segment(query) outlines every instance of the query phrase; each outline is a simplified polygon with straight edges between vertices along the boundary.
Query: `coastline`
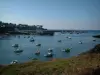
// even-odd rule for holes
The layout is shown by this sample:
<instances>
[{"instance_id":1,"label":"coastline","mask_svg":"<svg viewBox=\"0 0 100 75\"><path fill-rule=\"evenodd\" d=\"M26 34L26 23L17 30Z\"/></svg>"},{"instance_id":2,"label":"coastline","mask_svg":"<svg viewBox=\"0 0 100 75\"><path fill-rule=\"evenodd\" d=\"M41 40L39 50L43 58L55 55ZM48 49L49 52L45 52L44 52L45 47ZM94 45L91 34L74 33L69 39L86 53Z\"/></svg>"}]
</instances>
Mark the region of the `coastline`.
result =
<instances>
[{"instance_id":1,"label":"coastline","mask_svg":"<svg viewBox=\"0 0 100 75\"><path fill-rule=\"evenodd\" d=\"M2 66L1 64L0 69L0 75L68 75L66 74L71 75L98 75L96 74L98 69L100 69L100 49L100 44L97 45L92 49L88 51L83 53L76 57L76 56L66 59L57 59L50 61L43 62L38 60L34 60L32 61L19 64L9 65ZM99 73L100 75L100 70L97 72L99 72Z\"/></svg>"},{"instance_id":2,"label":"coastline","mask_svg":"<svg viewBox=\"0 0 100 75\"><path fill-rule=\"evenodd\" d=\"M100 38L100 35L94 35L96 36L92 36L95 38Z\"/></svg>"}]
</instances>

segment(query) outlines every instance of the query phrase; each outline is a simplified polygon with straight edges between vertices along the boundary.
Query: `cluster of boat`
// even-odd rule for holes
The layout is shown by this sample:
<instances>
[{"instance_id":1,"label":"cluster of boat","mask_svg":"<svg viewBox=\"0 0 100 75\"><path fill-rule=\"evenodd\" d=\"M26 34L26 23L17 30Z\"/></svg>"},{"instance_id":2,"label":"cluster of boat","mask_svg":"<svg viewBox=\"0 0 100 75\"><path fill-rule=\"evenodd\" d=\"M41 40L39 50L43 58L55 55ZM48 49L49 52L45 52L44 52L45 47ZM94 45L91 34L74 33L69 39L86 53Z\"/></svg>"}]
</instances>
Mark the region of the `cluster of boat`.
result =
<instances>
[{"instance_id":1,"label":"cluster of boat","mask_svg":"<svg viewBox=\"0 0 100 75\"><path fill-rule=\"evenodd\" d=\"M20 53L24 51L21 49L19 49L19 45L18 44L15 44L11 46L15 48L14 52L16 53Z\"/></svg>"},{"instance_id":2,"label":"cluster of boat","mask_svg":"<svg viewBox=\"0 0 100 75\"><path fill-rule=\"evenodd\" d=\"M18 49L14 50L15 53L19 53L23 52L23 50L18 48L20 46L18 44L15 44L11 46ZM47 54L43 55L46 57L52 57L53 55L53 48L49 48ZM60 51L66 52L68 52L66 53L70 52L71 48L66 48L68 49L64 49ZM38 49L35 53L35 55L40 55L40 51ZM35 40L34 41L33 36L30 40L30 42L34 42ZM36 44L36 46L40 47L41 46L40 42L39 44ZM79 40L79 44L82 44L84 42L80 41ZM72 39L71 37L67 37L65 38ZM62 42L62 40L58 40L58 42ZM27 37L30 38L30 36ZM20 37L19 35L18 37ZM25 37L24 36L24 38L25 38Z\"/></svg>"},{"instance_id":3,"label":"cluster of boat","mask_svg":"<svg viewBox=\"0 0 100 75\"><path fill-rule=\"evenodd\" d=\"M53 55L53 48L49 48L47 54L43 55L46 57L52 57ZM40 51L38 49L35 53L36 55L40 55Z\"/></svg>"},{"instance_id":4,"label":"cluster of boat","mask_svg":"<svg viewBox=\"0 0 100 75\"><path fill-rule=\"evenodd\" d=\"M53 48L49 48L47 54L44 55L44 57L53 57L54 53L53 55ZM15 44L11 46L18 49L14 50L15 53L20 53L24 51L21 49L19 49L19 44ZM67 48L60 51L68 53L70 52L72 48ZM40 51L38 49L35 53L35 55L40 55ZM19 62L16 60L12 61L11 64L14 64ZM34 42L35 40L34 41L33 36L30 40L30 42ZM39 44L36 44L36 46L40 47L41 46L40 42ZM79 41L79 44L83 44L83 42L81 41ZM61 43L62 41L63 40L59 40L57 41ZM67 37L65 38L72 39L71 37ZM95 39L92 41L97 41ZM30 38L30 36L27 37ZM20 37L19 35L18 37ZM24 38L25 38L25 37L24 36Z\"/></svg>"},{"instance_id":5,"label":"cluster of boat","mask_svg":"<svg viewBox=\"0 0 100 75\"><path fill-rule=\"evenodd\" d=\"M49 48L47 54L43 55L46 57L53 57L54 53L53 55L53 48ZM64 52L69 53L72 48L67 48L60 51ZM35 53L36 55L40 55L40 51L38 49Z\"/></svg>"}]
</instances>

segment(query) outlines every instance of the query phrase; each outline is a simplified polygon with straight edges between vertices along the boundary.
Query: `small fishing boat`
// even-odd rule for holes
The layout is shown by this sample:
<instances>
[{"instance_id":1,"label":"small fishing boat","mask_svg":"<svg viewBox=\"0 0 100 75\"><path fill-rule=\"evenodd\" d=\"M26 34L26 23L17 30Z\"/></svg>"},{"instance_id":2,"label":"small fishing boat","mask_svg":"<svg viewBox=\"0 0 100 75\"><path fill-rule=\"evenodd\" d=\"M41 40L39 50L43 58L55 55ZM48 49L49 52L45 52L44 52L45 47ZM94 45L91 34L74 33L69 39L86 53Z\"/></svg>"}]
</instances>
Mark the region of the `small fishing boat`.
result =
<instances>
[{"instance_id":1,"label":"small fishing boat","mask_svg":"<svg viewBox=\"0 0 100 75\"><path fill-rule=\"evenodd\" d=\"M34 42L35 40L34 39L30 39L30 42Z\"/></svg>"},{"instance_id":2,"label":"small fishing boat","mask_svg":"<svg viewBox=\"0 0 100 75\"><path fill-rule=\"evenodd\" d=\"M18 49L13 52L18 53L20 53L24 51L20 49L19 49Z\"/></svg>"},{"instance_id":3,"label":"small fishing boat","mask_svg":"<svg viewBox=\"0 0 100 75\"><path fill-rule=\"evenodd\" d=\"M63 42L60 40L58 40L58 42Z\"/></svg>"},{"instance_id":4,"label":"small fishing boat","mask_svg":"<svg viewBox=\"0 0 100 75\"><path fill-rule=\"evenodd\" d=\"M71 49L69 48L61 50L64 52L65 52L69 53Z\"/></svg>"},{"instance_id":5,"label":"small fishing boat","mask_svg":"<svg viewBox=\"0 0 100 75\"><path fill-rule=\"evenodd\" d=\"M40 55L40 51L38 50L39 51L35 52L36 55Z\"/></svg>"},{"instance_id":6,"label":"small fishing boat","mask_svg":"<svg viewBox=\"0 0 100 75\"><path fill-rule=\"evenodd\" d=\"M9 64L14 64L18 63L18 60L14 60Z\"/></svg>"},{"instance_id":7,"label":"small fishing boat","mask_svg":"<svg viewBox=\"0 0 100 75\"><path fill-rule=\"evenodd\" d=\"M67 37L70 39L71 39L71 37Z\"/></svg>"},{"instance_id":8,"label":"small fishing boat","mask_svg":"<svg viewBox=\"0 0 100 75\"><path fill-rule=\"evenodd\" d=\"M36 46L41 46L41 44L36 44Z\"/></svg>"},{"instance_id":9,"label":"small fishing boat","mask_svg":"<svg viewBox=\"0 0 100 75\"><path fill-rule=\"evenodd\" d=\"M53 51L53 48L49 48L48 51L51 52Z\"/></svg>"},{"instance_id":10,"label":"small fishing boat","mask_svg":"<svg viewBox=\"0 0 100 75\"><path fill-rule=\"evenodd\" d=\"M72 38L68 36L66 38L70 39Z\"/></svg>"},{"instance_id":11,"label":"small fishing boat","mask_svg":"<svg viewBox=\"0 0 100 75\"><path fill-rule=\"evenodd\" d=\"M79 44L82 44L84 42L80 41Z\"/></svg>"},{"instance_id":12,"label":"small fishing boat","mask_svg":"<svg viewBox=\"0 0 100 75\"><path fill-rule=\"evenodd\" d=\"M13 47L19 47L19 45L18 44L14 44L14 45L11 46Z\"/></svg>"},{"instance_id":13,"label":"small fishing boat","mask_svg":"<svg viewBox=\"0 0 100 75\"><path fill-rule=\"evenodd\" d=\"M45 55L43 56L47 57L52 57L54 55L50 52L49 52Z\"/></svg>"},{"instance_id":14,"label":"small fishing boat","mask_svg":"<svg viewBox=\"0 0 100 75\"><path fill-rule=\"evenodd\" d=\"M97 41L95 39L92 41Z\"/></svg>"}]
</instances>

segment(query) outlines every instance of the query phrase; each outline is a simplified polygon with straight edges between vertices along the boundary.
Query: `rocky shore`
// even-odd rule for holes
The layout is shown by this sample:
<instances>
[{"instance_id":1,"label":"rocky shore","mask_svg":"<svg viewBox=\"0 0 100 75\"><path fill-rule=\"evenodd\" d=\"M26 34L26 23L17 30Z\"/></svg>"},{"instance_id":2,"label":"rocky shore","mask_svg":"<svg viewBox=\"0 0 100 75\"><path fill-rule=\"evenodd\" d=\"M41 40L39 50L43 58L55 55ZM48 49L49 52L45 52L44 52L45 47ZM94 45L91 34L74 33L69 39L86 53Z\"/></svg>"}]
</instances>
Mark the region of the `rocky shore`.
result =
<instances>
[{"instance_id":1,"label":"rocky shore","mask_svg":"<svg viewBox=\"0 0 100 75\"><path fill-rule=\"evenodd\" d=\"M100 38L100 35L96 35L92 37L99 38Z\"/></svg>"}]
</instances>

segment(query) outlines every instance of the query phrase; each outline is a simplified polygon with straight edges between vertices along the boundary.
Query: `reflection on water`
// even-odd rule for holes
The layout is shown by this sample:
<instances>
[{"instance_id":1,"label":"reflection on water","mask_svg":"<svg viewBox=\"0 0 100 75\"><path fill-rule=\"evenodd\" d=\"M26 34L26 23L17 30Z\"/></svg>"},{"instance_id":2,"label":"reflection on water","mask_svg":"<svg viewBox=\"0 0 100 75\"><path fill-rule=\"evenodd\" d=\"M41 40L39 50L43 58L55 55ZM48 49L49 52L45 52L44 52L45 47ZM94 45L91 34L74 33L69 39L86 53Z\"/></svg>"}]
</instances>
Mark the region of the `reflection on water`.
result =
<instances>
[{"instance_id":1,"label":"reflection on water","mask_svg":"<svg viewBox=\"0 0 100 75\"><path fill-rule=\"evenodd\" d=\"M8 64L13 60L18 60L19 62L23 62L28 61L35 58L43 61L53 60L55 58L68 58L72 56L75 56L82 52L89 50L89 49L94 47L95 45L100 43L100 39L96 38L94 38L91 36L98 34L97 32L88 32L90 33L74 34L68 34L70 33L63 34L57 33L56 35L52 36L35 36L35 37L32 35L28 36L30 35L16 35L4 36L0 36L0 64ZM52 54L53 52L53 57L49 57L49 58L43 56L48 53L48 49L51 48L53 48ZM61 51L68 48L72 48L71 49L69 53L63 52ZM20 46L17 48L12 47L13 43L14 44L18 44ZM37 52L35 51L40 51L40 54L38 55L34 54ZM34 42L30 42L30 40L32 37L35 41ZM15 52L13 52L17 50L20 49L24 51ZM41 44L41 46L36 46L36 44ZM83 44L79 44L80 40L82 43ZM92 41L95 39L97 41ZM58 40L61 40L59 43Z\"/></svg>"}]
</instances>

